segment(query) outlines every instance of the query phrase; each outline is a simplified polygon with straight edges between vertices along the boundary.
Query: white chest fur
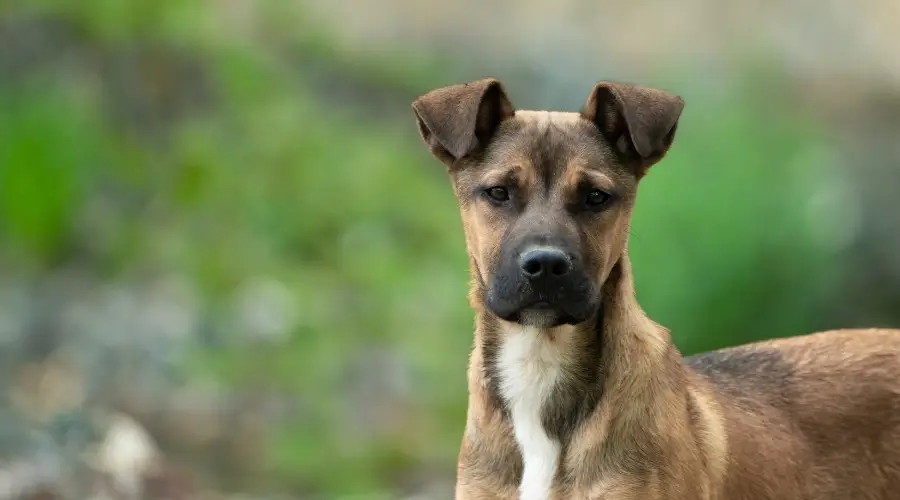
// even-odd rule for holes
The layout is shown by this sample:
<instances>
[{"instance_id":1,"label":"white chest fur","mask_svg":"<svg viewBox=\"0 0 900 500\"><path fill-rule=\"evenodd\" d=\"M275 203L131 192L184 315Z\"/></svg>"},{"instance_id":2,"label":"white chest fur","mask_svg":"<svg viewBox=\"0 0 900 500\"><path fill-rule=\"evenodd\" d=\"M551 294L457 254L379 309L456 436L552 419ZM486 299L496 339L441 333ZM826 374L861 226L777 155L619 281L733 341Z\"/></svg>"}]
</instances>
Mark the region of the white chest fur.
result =
<instances>
[{"instance_id":1,"label":"white chest fur","mask_svg":"<svg viewBox=\"0 0 900 500\"><path fill-rule=\"evenodd\" d=\"M506 334L498 356L498 370L501 394L509 406L516 439L524 462L523 478L520 487L520 500L548 500L560 458L561 446L559 442L548 435L542 423L541 410L563 373L562 368L563 356L558 345L546 333L534 328L518 327Z\"/></svg>"}]
</instances>

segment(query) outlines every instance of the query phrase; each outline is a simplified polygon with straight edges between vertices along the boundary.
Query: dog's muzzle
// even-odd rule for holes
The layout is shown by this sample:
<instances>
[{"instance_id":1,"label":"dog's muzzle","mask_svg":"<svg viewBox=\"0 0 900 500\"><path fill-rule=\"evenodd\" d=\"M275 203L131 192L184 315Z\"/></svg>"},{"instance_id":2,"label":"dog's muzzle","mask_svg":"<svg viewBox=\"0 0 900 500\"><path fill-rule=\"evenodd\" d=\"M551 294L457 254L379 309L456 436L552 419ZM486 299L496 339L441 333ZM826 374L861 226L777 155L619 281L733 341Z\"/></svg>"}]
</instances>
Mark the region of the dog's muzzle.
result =
<instances>
[{"instance_id":1,"label":"dog's muzzle","mask_svg":"<svg viewBox=\"0 0 900 500\"><path fill-rule=\"evenodd\" d=\"M527 248L514 258L502 259L498 270L493 275L486 299L487 306L502 319L540 327L549 327L564 324L575 324L587 320L595 308L591 283L579 261L559 248L542 246Z\"/></svg>"}]
</instances>

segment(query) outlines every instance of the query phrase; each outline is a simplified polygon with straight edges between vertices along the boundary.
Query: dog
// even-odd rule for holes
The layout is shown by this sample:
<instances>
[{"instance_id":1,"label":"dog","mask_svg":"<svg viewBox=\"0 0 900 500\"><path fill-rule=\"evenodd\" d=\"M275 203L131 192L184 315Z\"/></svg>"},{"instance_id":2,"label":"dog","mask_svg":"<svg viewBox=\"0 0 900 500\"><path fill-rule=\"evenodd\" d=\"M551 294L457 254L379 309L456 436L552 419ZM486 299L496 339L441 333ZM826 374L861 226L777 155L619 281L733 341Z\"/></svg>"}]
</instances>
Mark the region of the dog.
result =
<instances>
[{"instance_id":1,"label":"dog","mask_svg":"<svg viewBox=\"0 0 900 500\"><path fill-rule=\"evenodd\" d=\"M592 89L581 112L515 110L501 81L489 78L428 91L411 103L420 136L432 154L446 166L459 205L471 271L469 301L476 314L475 340L468 367L469 406L457 465L456 500L839 500L900 499L900 329L838 330L744 345L685 358L678 352L665 328L651 320L636 301L628 249L629 226L639 181L665 156L673 142L685 101L664 90L603 80Z\"/></svg>"}]
</instances>

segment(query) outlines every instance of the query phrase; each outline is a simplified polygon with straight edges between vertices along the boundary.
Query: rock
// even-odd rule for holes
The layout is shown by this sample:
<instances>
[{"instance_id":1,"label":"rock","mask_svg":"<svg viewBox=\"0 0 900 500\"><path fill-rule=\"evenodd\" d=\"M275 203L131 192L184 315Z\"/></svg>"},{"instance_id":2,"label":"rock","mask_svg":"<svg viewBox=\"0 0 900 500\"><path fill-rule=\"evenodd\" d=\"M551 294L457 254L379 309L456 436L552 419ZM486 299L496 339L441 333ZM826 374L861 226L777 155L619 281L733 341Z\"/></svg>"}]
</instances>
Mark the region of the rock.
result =
<instances>
[{"instance_id":1,"label":"rock","mask_svg":"<svg viewBox=\"0 0 900 500\"><path fill-rule=\"evenodd\" d=\"M115 487L128 495L135 496L142 494L144 478L151 474L160 463L160 454L154 441L147 431L135 420L125 414L115 414L110 419L107 434L100 444L86 454L87 461L95 469L109 475Z\"/></svg>"}]
</instances>

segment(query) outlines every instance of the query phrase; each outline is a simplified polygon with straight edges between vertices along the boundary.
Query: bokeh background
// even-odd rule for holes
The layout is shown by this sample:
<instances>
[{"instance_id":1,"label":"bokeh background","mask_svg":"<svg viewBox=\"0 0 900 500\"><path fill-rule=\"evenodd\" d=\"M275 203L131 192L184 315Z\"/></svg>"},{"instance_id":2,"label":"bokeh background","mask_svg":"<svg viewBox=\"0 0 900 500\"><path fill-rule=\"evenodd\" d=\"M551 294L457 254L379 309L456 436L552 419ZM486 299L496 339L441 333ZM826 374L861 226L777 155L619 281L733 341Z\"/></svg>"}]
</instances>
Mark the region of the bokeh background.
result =
<instances>
[{"instance_id":1,"label":"bokeh background","mask_svg":"<svg viewBox=\"0 0 900 500\"><path fill-rule=\"evenodd\" d=\"M680 1L599 2L592 0L453 2L297 0L13 0L0 6L0 499L451 499L455 458L465 415L465 366L472 339L472 315L466 303L467 261L456 206L442 167L419 142L409 103L430 88L490 76L503 79L517 107L579 109L596 80L615 79L658 86L682 95L687 103L674 149L642 184L631 245L640 302L687 354L731 344L840 326L900 326L900 4L894 0Z\"/></svg>"}]
</instances>

